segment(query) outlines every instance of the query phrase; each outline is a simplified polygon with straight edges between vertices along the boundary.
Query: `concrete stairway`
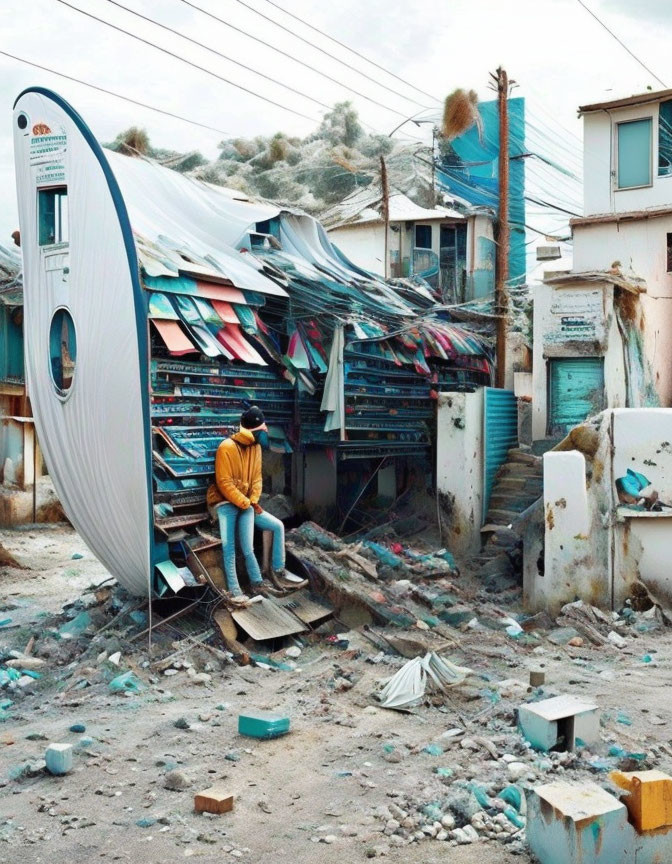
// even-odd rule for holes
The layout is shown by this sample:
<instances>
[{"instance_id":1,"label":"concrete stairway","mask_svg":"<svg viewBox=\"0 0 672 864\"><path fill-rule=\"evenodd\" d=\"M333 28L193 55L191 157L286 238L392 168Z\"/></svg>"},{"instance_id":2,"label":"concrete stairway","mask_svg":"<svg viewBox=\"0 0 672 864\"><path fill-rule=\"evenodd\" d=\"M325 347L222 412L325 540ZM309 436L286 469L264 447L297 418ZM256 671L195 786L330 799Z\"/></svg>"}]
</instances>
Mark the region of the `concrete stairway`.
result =
<instances>
[{"instance_id":1,"label":"concrete stairway","mask_svg":"<svg viewBox=\"0 0 672 864\"><path fill-rule=\"evenodd\" d=\"M506 461L500 468L496 476L485 524L482 530L484 545L479 555L473 557L469 563L470 567L482 581L486 590L496 592L516 587L520 584L522 576L522 539L517 528L516 523L520 516L537 502L543 494L543 465L541 457L519 448L513 448L508 452Z\"/></svg>"}]
</instances>

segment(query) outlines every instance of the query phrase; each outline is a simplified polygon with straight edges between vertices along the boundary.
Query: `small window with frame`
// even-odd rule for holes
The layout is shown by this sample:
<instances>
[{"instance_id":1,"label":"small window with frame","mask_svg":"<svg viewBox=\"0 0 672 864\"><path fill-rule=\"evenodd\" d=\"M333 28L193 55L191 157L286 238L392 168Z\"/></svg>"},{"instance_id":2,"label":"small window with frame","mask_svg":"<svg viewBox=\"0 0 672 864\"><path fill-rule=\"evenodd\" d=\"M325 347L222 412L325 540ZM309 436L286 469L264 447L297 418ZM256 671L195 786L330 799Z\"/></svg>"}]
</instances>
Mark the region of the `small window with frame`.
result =
<instances>
[{"instance_id":1,"label":"small window with frame","mask_svg":"<svg viewBox=\"0 0 672 864\"><path fill-rule=\"evenodd\" d=\"M415 229L415 247L423 249L432 249L432 225L424 225L416 224Z\"/></svg>"},{"instance_id":2,"label":"small window with frame","mask_svg":"<svg viewBox=\"0 0 672 864\"><path fill-rule=\"evenodd\" d=\"M652 122L651 117L616 123L617 135L617 190L643 187L652 185Z\"/></svg>"},{"instance_id":3,"label":"small window with frame","mask_svg":"<svg viewBox=\"0 0 672 864\"><path fill-rule=\"evenodd\" d=\"M59 186L38 189L38 243L42 247L69 243L69 228L68 207L67 186Z\"/></svg>"}]
</instances>

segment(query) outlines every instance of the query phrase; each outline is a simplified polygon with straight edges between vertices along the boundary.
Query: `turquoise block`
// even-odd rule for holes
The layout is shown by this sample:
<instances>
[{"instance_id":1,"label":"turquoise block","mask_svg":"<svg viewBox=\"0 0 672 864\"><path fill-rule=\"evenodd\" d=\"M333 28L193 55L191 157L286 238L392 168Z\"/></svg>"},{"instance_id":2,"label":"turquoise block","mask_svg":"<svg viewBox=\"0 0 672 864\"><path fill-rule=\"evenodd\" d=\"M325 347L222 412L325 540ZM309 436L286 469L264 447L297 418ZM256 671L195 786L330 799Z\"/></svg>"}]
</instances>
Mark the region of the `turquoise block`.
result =
<instances>
[{"instance_id":1,"label":"turquoise block","mask_svg":"<svg viewBox=\"0 0 672 864\"><path fill-rule=\"evenodd\" d=\"M50 744L45 753L45 760L47 769L51 774L58 775L62 775L67 773L73 768L73 749L71 744L57 744Z\"/></svg>"},{"instance_id":2,"label":"turquoise block","mask_svg":"<svg viewBox=\"0 0 672 864\"><path fill-rule=\"evenodd\" d=\"M289 717L280 714L268 712L249 712L239 715L238 728L239 734L260 739L271 739L276 738L288 733L290 729L290 722Z\"/></svg>"}]
</instances>

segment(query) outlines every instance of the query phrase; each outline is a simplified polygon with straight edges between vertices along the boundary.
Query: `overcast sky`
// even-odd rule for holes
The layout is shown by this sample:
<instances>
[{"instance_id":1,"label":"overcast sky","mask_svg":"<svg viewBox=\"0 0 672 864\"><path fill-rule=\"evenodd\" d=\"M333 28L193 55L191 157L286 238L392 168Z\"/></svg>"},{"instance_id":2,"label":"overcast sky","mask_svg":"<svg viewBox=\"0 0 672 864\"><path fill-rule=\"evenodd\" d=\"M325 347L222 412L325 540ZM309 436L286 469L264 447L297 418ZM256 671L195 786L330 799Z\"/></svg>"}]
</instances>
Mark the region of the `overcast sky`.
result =
<instances>
[{"instance_id":1,"label":"overcast sky","mask_svg":"<svg viewBox=\"0 0 672 864\"><path fill-rule=\"evenodd\" d=\"M325 108L281 86L280 81L325 104L351 98L367 125L387 134L406 117L429 107L421 116L433 117L438 103L316 34L265 0L188 0L311 65L340 82L333 83L190 7L184 0L118 0L121 4L169 26L274 79L263 78L134 16L109 0L67 0L70 4L111 22L310 118L306 119L246 93L85 16L55 0L1 0L0 50L231 133L246 136L284 131L302 136L313 130ZM482 99L493 98L488 73L502 63L520 86L513 94L526 96L532 148L545 146L549 154L572 170L579 170L581 125L576 118L577 105L661 87L575 0L425 0L414 5L406 0L277 0L277 5L315 25L438 99L458 86L476 89ZM34 84L49 87L71 101L103 143L130 125L145 126L154 145L184 150L196 149L213 158L222 135L156 114L0 55L0 187L4 193L0 210L0 242L6 245L17 222L13 172L11 121L13 99L23 89ZM672 4L665 0L584 0L588 6L670 87L672 78L669 44L672 33ZM556 199L575 206L581 194L577 182L562 178L537 165L532 169L538 184L553 186ZM297 33L401 94L392 93L297 39ZM426 135L430 127L407 124L397 134ZM253 9L286 26L290 33L259 17ZM383 108L347 90L346 85L382 104Z\"/></svg>"}]
</instances>

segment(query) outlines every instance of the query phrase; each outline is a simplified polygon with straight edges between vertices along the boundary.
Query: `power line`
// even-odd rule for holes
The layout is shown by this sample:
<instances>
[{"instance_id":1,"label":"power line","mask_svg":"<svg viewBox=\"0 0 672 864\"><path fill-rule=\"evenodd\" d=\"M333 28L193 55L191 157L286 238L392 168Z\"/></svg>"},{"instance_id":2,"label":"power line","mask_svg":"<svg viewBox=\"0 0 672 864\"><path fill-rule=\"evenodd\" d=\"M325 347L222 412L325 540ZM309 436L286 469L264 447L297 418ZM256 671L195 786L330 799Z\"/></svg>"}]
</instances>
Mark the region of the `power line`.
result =
<instances>
[{"instance_id":1,"label":"power line","mask_svg":"<svg viewBox=\"0 0 672 864\"><path fill-rule=\"evenodd\" d=\"M319 122L314 118L273 100L220 75L146 39L112 23L96 16L91 13L72 5L64 0L55 0L59 3L73 10L147 45L156 49L184 63L268 103L315 123Z\"/></svg>"},{"instance_id":2,"label":"power line","mask_svg":"<svg viewBox=\"0 0 672 864\"><path fill-rule=\"evenodd\" d=\"M241 34L287 58L319 75L340 87L384 109L403 117L406 116L402 113L353 88L316 67L308 63L294 55L279 48L275 45L252 34L207 10L197 5L189 0L179 0L184 4L195 10ZM246 7L265 18L263 14L258 12L251 7ZM265 19L277 24L272 19L268 18ZM391 91L397 95L402 95L396 93L396 91ZM408 100L408 97L401 97ZM279 27L285 28L278 24ZM340 59L338 62L343 63ZM416 102L413 104L420 104Z\"/></svg>"},{"instance_id":3,"label":"power line","mask_svg":"<svg viewBox=\"0 0 672 864\"><path fill-rule=\"evenodd\" d=\"M169 26L155 20L123 5L115 0L107 0L107 2L141 19L157 26L167 31L184 39L193 44L210 52L215 55L271 82L280 86L301 97L311 101L323 108L330 110L331 106L312 97L295 88L238 61L207 45L192 38Z\"/></svg>"},{"instance_id":4,"label":"power line","mask_svg":"<svg viewBox=\"0 0 672 864\"><path fill-rule=\"evenodd\" d=\"M376 79L357 69L350 64L300 35L293 30L261 12L242 0L235 0L237 3L300 41L354 72L373 82L375 84L414 104L424 108L428 107L407 96L404 96ZM400 116L405 116L400 112L382 105ZM364 97L374 102L370 97ZM433 99L436 97L429 97Z\"/></svg>"},{"instance_id":5,"label":"power line","mask_svg":"<svg viewBox=\"0 0 672 864\"><path fill-rule=\"evenodd\" d=\"M666 88L667 86L645 63L630 50L627 46L582 0L576 0L619 44L623 49L663 87Z\"/></svg>"},{"instance_id":6,"label":"power line","mask_svg":"<svg viewBox=\"0 0 672 864\"><path fill-rule=\"evenodd\" d=\"M57 76L122 100L143 108L156 112L195 126L227 136L231 134L230 132L196 121L174 113L139 101L83 80L66 74L9 53L5 51L0 50L0 54L21 63L41 70Z\"/></svg>"},{"instance_id":7,"label":"power line","mask_svg":"<svg viewBox=\"0 0 672 864\"><path fill-rule=\"evenodd\" d=\"M304 19L292 13L271 0L266 0L267 3L281 11L292 18L300 22L310 29L362 59L366 62L386 73L412 89L431 99L440 103L444 101L412 84L349 46L311 24Z\"/></svg>"}]
</instances>

